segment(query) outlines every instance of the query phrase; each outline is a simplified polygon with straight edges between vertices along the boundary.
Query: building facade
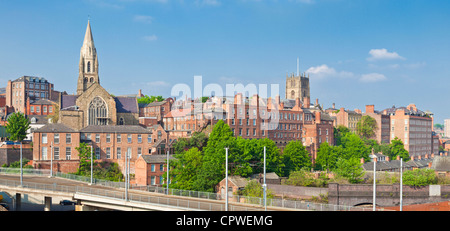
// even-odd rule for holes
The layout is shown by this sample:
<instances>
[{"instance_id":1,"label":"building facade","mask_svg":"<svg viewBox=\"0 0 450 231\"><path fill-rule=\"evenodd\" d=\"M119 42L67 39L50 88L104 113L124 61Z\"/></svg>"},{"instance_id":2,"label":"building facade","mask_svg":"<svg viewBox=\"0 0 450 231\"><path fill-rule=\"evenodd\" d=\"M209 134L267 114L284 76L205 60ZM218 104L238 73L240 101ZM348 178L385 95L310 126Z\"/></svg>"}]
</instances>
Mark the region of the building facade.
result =
<instances>
[{"instance_id":1,"label":"building facade","mask_svg":"<svg viewBox=\"0 0 450 231\"><path fill-rule=\"evenodd\" d=\"M363 112L363 116L369 116L375 119L377 125L377 129L375 130L375 134L373 138L380 144L384 143L389 145L390 141L390 116L382 113L378 111L375 111L374 105L366 105L366 109L364 114Z\"/></svg>"}]
</instances>

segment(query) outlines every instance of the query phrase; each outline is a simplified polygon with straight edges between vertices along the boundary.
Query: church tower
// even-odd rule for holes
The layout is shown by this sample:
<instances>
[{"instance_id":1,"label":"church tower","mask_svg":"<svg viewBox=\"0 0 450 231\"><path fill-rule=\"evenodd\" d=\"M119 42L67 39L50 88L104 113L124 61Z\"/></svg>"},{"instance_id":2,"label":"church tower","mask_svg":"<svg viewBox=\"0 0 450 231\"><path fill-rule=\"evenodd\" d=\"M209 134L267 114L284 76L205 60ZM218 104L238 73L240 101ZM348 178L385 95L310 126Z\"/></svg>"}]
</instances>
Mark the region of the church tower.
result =
<instances>
[{"instance_id":1,"label":"church tower","mask_svg":"<svg viewBox=\"0 0 450 231\"><path fill-rule=\"evenodd\" d=\"M292 73L290 76L286 75L286 87L285 89L286 99L291 99L295 100L297 98L301 99L304 103L305 102L305 98L310 98L310 91L309 76L307 76L303 72L303 74L299 73L299 68L298 59L297 61L297 74Z\"/></svg>"},{"instance_id":2,"label":"church tower","mask_svg":"<svg viewBox=\"0 0 450 231\"><path fill-rule=\"evenodd\" d=\"M96 49L94 45L94 42L91 29L90 22L88 21L87 27L82 47L80 53L79 70L79 74L77 88L77 95L81 95L85 91L94 83L100 83L99 79L98 70L98 59Z\"/></svg>"}]
</instances>

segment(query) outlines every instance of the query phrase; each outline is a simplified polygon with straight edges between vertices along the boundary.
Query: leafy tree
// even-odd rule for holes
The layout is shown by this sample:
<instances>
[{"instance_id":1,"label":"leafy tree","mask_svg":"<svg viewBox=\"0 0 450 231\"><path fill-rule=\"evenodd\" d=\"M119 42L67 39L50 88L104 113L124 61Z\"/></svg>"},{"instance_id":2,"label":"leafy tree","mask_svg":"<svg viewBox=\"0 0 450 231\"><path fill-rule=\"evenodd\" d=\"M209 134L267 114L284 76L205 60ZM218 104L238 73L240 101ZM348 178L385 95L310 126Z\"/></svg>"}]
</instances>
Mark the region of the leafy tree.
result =
<instances>
[{"instance_id":1,"label":"leafy tree","mask_svg":"<svg viewBox=\"0 0 450 231\"><path fill-rule=\"evenodd\" d=\"M339 152L338 148L339 149L342 149L341 145L336 147L330 146L327 142L323 142L320 146L317 153L317 157L315 162L316 166L316 168L320 169L329 170L334 169L336 164Z\"/></svg>"},{"instance_id":2,"label":"leafy tree","mask_svg":"<svg viewBox=\"0 0 450 231\"><path fill-rule=\"evenodd\" d=\"M358 158L353 157L348 159L346 158L339 158L336 164L336 168L334 171L336 174L347 179L350 183L358 183L362 181L362 177L364 176L364 171L362 167L362 164Z\"/></svg>"},{"instance_id":3,"label":"leafy tree","mask_svg":"<svg viewBox=\"0 0 450 231\"><path fill-rule=\"evenodd\" d=\"M138 98L138 100L137 100L139 104L148 104L153 102L157 100L159 102L163 101L165 99L161 96L150 96L146 95L143 97Z\"/></svg>"},{"instance_id":4,"label":"leafy tree","mask_svg":"<svg viewBox=\"0 0 450 231\"><path fill-rule=\"evenodd\" d=\"M17 112L18 113L14 113L8 118L6 127L6 131L9 135L9 139L12 141L18 141L20 142L25 139L27 135L27 131L30 127L30 121L26 118L25 117L23 113Z\"/></svg>"},{"instance_id":5,"label":"leafy tree","mask_svg":"<svg viewBox=\"0 0 450 231\"><path fill-rule=\"evenodd\" d=\"M194 146L187 151L177 156L176 160L171 161L170 165L173 167L172 174L175 176L171 185L171 187L179 189L189 190L193 190L193 182L197 180L198 172L202 165L202 158L203 156L200 150Z\"/></svg>"},{"instance_id":6,"label":"leafy tree","mask_svg":"<svg viewBox=\"0 0 450 231\"><path fill-rule=\"evenodd\" d=\"M358 135L351 133L346 133L341 139L342 146L344 149L344 156L341 156L346 159L355 158L359 160L363 157L365 161L369 160L369 155L371 151L369 147L365 145L364 140L360 139Z\"/></svg>"},{"instance_id":7,"label":"leafy tree","mask_svg":"<svg viewBox=\"0 0 450 231\"><path fill-rule=\"evenodd\" d=\"M301 141L290 141L286 146L283 152L283 157L284 169L283 174L284 176L288 176L291 171L297 171L305 167L311 167L311 160L308 152L303 145Z\"/></svg>"},{"instance_id":8,"label":"leafy tree","mask_svg":"<svg viewBox=\"0 0 450 231\"><path fill-rule=\"evenodd\" d=\"M346 126L340 125L336 128L335 126L334 129L334 135L335 145L337 146L341 145L341 138L347 134L347 133L351 133L349 129Z\"/></svg>"},{"instance_id":9,"label":"leafy tree","mask_svg":"<svg viewBox=\"0 0 450 231\"><path fill-rule=\"evenodd\" d=\"M413 186L419 187L437 183L437 178L434 170L432 169L416 169L411 171L411 170L403 172L403 184Z\"/></svg>"},{"instance_id":10,"label":"leafy tree","mask_svg":"<svg viewBox=\"0 0 450 231\"><path fill-rule=\"evenodd\" d=\"M403 158L403 161L409 161L410 159L408 151L404 148L404 144L403 143L399 138L395 137L395 139L391 141L390 148L390 159L396 159L397 156L400 156L400 158Z\"/></svg>"},{"instance_id":11,"label":"leafy tree","mask_svg":"<svg viewBox=\"0 0 450 231\"><path fill-rule=\"evenodd\" d=\"M201 152L206 145L208 140L208 138L205 133L201 132L194 132L190 138L180 138L175 142L173 146L175 153L180 154L186 150L188 150L193 147L197 147Z\"/></svg>"},{"instance_id":12,"label":"leafy tree","mask_svg":"<svg viewBox=\"0 0 450 231\"><path fill-rule=\"evenodd\" d=\"M78 151L80 160L79 167L77 170L76 175L80 175L85 176L90 175L91 167L91 147L89 146L85 143L80 143L80 146L74 148ZM95 155L92 156L92 157L95 162Z\"/></svg>"},{"instance_id":13,"label":"leafy tree","mask_svg":"<svg viewBox=\"0 0 450 231\"><path fill-rule=\"evenodd\" d=\"M357 134L362 138L369 139L373 137L374 137L377 127L377 123L375 119L368 115L364 115L366 116L362 116L361 120L357 122L356 130Z\"/></svg>"},{"instance_id":14,"label":"leafy tree","mask_svg":"<svg viewBox=\"0 0 450 231\"><path fill-rule=\"evenodd\" d=\"M27 165L30 161L29 159L25 158L22 159L23 163L23 168L33 169L33 166L31 165ZM8 166L11 168L20 168L20 160L18 161L13 162ZM5 163L2 167L8 167Z\"/></svg>"},{"instance_id":15,"label":"leafy tree","mask_svg":"<svg viewBox=\"0 0 450 231\"><path fill-rule=\"evenodd\" d=\"M324 177L326 174L320 175L323 176L317 179L316 179L313 173L304 168L298 171L292 171L289 176L289 177L285 182L285 184L289 185L300 186L323 187L327 184L326 178L325 180Z\"/></svg>"},{"instance_id":16,"label":"leafy tree","mask_svg":"<svg viewBox=\"0 0 450 231\"><path fill-rule=\"evenodd\" d=\"M219 120L215 125L210 135L206 146L204 149L203 162L200 173L197 178L193 183L194 190L201 191L213 192L216 185L224 178L225 174L225 147L229 147L229 157L237 152L236 147L236 140L231 130L227 124L222 121L224 120Z\"/></svg>"}]
</instances>

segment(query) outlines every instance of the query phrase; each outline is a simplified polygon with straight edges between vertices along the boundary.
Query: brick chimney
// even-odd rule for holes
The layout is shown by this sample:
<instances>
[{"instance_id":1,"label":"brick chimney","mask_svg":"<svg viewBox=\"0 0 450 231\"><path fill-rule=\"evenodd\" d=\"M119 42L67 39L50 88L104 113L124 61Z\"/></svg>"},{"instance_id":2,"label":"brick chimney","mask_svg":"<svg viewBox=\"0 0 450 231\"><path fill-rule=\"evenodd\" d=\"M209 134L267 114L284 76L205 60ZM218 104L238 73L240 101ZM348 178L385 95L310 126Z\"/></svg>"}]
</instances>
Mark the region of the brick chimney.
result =
<instances>
[{"instance_id":1,"label":"brick chimney","mask_svg":"<svg viewBox=\"0 0 450 231\"><path fill-rule=\"evenodd\" d=\"M335 109L335 103L332 103L332 108Z\"/></svg>"},{"instance_id":2,"label":"brick chimney","mask_svg":"<svg viewBox=\"0 0 450 231\"><path fill-rule=\"evenodd\" d=\"M410 157L411 160L415 160L415 157L413 156Z\"/></svg>"},{"instance_id":3,"label":"brick chimney","mask_svg":"<svg viewBox=\"0 0 450 231\"><path fill-rule=\"evenodd\" d=\"M396 159L399 160L401 159L400 156L397 156Z\"/></svg>"},{"instance_id":4,"label":"brick chimney","mask_svg":"<svg viewBox=\"0 0 450 231\"><path fill-rule=\"evenodd\" d=\"M386 156L386 161L388 161L389 163L390 159L389 156Z\"/></svg>"},{"instance_id":5,"label":"brick chimney","mask_svg":"<svg viewBox=\"0 0 450 231\"><path fill-rule=\"evenodd\" d=\"M354 111L359 114L362 114L362 111L359 109L355 109Z\"/></svg>"},{"instance_id":6,"label":"brick chimney","mask_svg":"<svg viewBox=\"0 0 450 231\"><path fill-rule=\"evenodd\" d=\"M315 122L316 124L320 124L321 122L321 112L319 111L315 111Z\"/></svg>"},{"instance_id":7,"label":"brick chimney","mask_svg":"<svg viewBox=\"0 0 450 231\"><path fill-rule=\"evenodd\" d=\"M428 167L431 168L432 166L432 162L431 160L428 164Z\"/></svg>"},{"instance_id":8,"label":"brick chimney","mask_svg":"<svg viewBox=\"0 0 450 231\"><path fill-rule=\"evenodd\" d=\"M374 113L374 105L366 105L366 110L365 108L366 113Z\"/></svg>"},{"instance_id":9,"label":"brick chimney","mask_svg":"<svg viewBox=\"0 0 450 231\"><path fill-rule=\"evenodd\" d=\"M420 156L419 154L418 159L421 160L422 158L421 154Z\"/></svg>"},{"instance_id":10,"label":"brick chimney","mask_svg":"<svg viewBox=\"0 0 450 231\"><path fill-rule=\"evenodd\" d=\"M310 106L310 97L305 97L303 98L304 100L304 108L308 108L309 110Z\"/></svg>"}]
</instances>

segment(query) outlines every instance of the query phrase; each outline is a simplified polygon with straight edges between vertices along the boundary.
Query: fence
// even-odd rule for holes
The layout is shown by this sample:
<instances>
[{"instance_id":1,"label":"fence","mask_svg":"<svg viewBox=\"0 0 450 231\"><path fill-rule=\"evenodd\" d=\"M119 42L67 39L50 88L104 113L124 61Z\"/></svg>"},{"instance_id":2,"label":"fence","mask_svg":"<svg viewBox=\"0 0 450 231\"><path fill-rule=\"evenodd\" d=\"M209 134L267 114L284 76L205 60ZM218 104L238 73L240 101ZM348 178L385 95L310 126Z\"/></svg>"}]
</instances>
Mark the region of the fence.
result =
<instances>
[{"instance_id":1,"label":"fence","mask_svg":"<svg viewBox=\"0 0 450 231\"><path fill-rule=\"evenodd\" d=\"M368 208L349 206L318 203L293 200L289 200L278 198L267 198L267 206L294 209L316 211L372 211L372 208ZM220 193L201 192L197 191L184 190L169 188L169 195L215 200L225 200ZM263 198L257 197L252 197L236 195L229 195L229 202L236 204L242 203L243 204L251 204L262 207L264 206L264 202ZM167 187L130 185L129 189L158 193L163 194L167 194ZM90 177L81 176L57 172L53 172L53 176L83 182L90 183L91 181ZM93 179L93 184L109 187L118 188L125 188L125 182L114 182L97 179ZM27 169L23 168L23 175L50 176L50 170L32 169ZM15 175L20 174L20 168L6 168L0 167L0 174L10 174Z\"/></svg>"}]
</instances>

